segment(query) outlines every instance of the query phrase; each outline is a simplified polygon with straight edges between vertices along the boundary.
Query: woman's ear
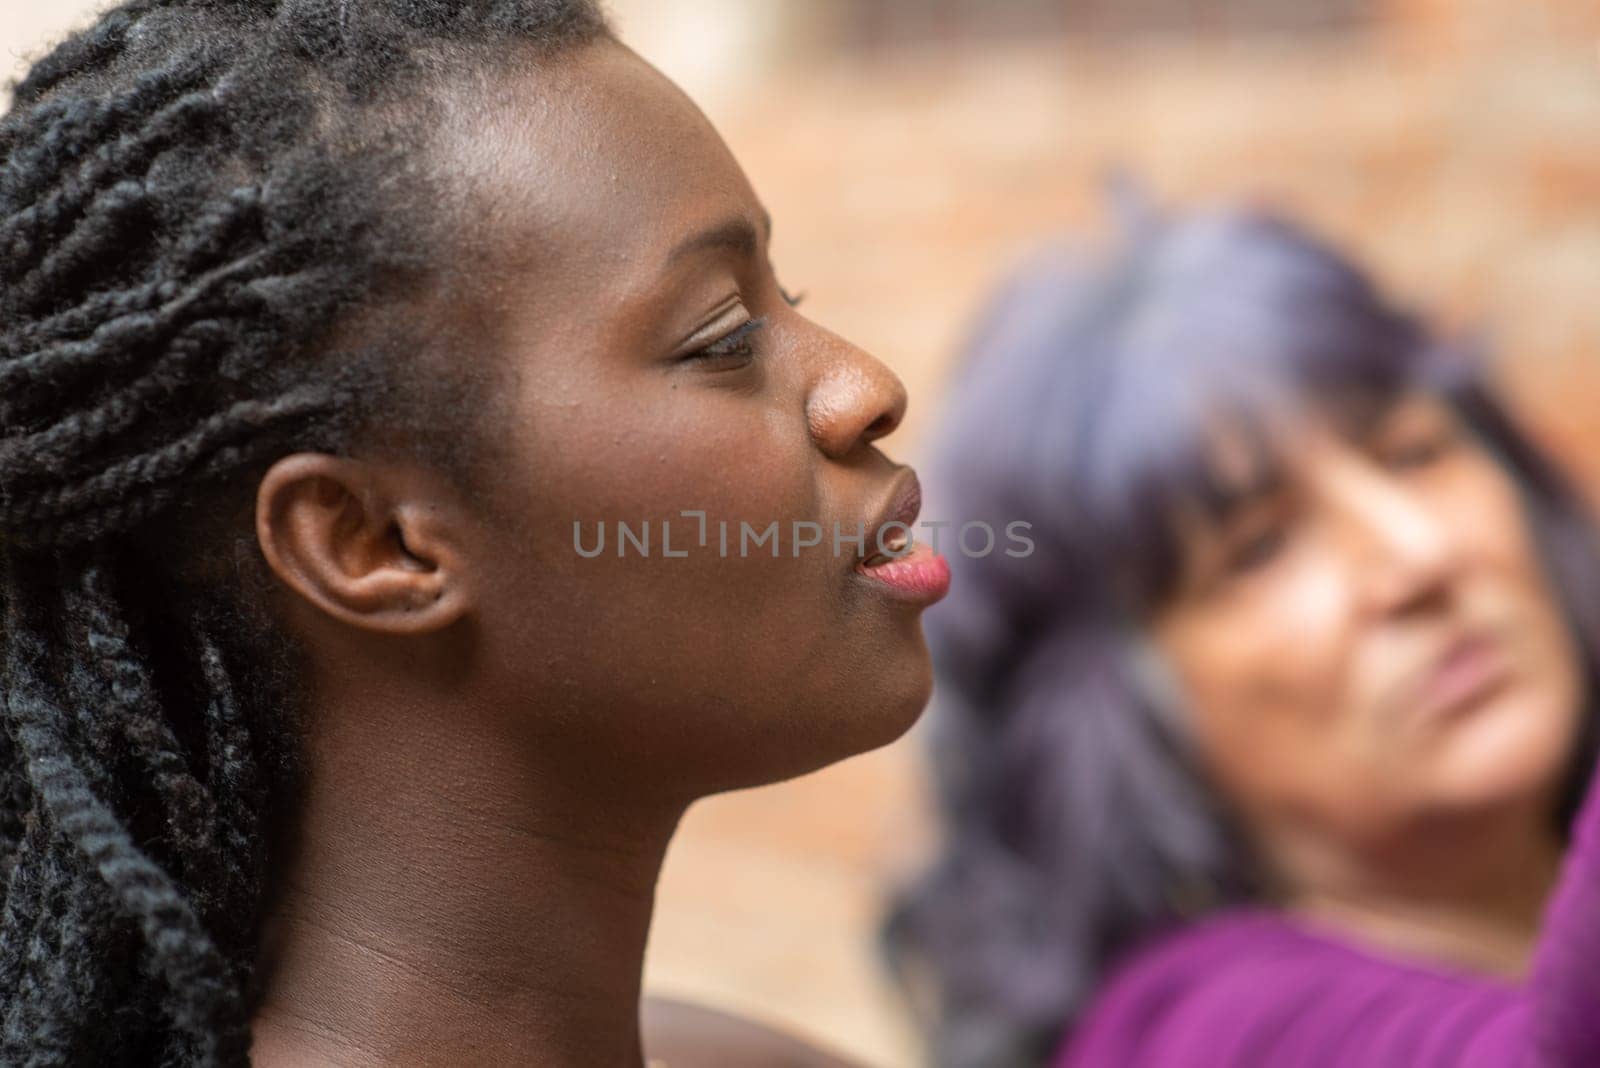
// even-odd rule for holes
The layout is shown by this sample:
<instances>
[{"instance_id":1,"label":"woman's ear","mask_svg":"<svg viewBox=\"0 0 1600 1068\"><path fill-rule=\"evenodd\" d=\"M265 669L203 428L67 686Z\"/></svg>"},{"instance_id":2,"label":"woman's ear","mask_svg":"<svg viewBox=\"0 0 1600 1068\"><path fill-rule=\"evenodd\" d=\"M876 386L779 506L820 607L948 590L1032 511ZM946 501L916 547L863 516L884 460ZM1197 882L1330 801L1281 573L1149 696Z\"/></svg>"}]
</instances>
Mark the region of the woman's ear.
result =
<instances>
[{"instance_id":1,"label":"woman's ear","mask_svg":"<svg viewBox=\"0 0 1600 1068\"><path fill-rule=\"evenodd\" d=\"M458 498L438 476L414 466L358 460L314 453L298 453L280 459L267 471L256 491L256 531L262 551L274 573L295 592L326 615L367 631L409 635L422 634L447 628L470 609L472 598L460 538L466 517Z\"/></svg>"}]
</instances>

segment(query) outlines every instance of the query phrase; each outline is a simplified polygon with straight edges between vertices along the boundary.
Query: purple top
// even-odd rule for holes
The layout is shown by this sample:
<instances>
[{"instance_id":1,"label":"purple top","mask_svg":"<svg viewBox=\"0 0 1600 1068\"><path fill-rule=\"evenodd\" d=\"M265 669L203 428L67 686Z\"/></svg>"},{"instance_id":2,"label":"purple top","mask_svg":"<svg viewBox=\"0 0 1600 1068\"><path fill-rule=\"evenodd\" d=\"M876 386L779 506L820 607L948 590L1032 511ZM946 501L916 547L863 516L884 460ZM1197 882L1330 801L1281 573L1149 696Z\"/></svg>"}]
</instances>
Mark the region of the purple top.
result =
<instances>
[{"instance_id":1,"label":"purple top","mask_svg":"<svg viewBox=\"0 0 1600 1068\"><path fill-rule=\"evenodd\" d=\"M1056 1059L1056 1068L1349 1068L1502 1068L1600 1065L1600 782L1597 778L1574 825L1573 842L1547 911L1528 982L1520 985L1381 956L1306 929L1280 914L1260 909L1231 909L1133 953L1096 997Z\"/></svg>"}]
</instances>

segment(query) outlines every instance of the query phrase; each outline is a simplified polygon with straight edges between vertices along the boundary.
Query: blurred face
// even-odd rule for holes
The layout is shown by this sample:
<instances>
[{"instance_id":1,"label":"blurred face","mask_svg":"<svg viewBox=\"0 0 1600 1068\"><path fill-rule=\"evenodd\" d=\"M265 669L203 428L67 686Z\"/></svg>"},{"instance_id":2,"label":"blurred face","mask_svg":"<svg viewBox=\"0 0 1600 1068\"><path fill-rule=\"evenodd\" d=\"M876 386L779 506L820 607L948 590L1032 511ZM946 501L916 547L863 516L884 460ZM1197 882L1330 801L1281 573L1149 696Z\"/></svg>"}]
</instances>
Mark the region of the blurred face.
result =
<instances>
[{"instance_id":1,"label":"blurred face","mask_svg":"<svg viewBox=\"0 0 1600 1068\"><path fill-rule=\"evenodd\" d=\"M772 222L726 147L696 108L671 84L623 47L607 41L510 77L505 92L471 123L473 142L456 152L475 173L493 242L465 317L485 325L507 374L494 510L475 535L485 665L504 709L505 729L542 753L563 752L574 775L628 789L701 793L782 778L893 740L916 719L932 687L919 610L943 593L943 561L898 561L892 569L862 568L855 543L834 544L835 523L847 538L914 515L920 496L911 470L892 463L873 442L900 423L906 400L901 382L877 360L803 317L782 290L767 255ZM750 541L777 525L777 541ZM624 547L619 521L636 537Z\"/></svg>"},{"instance_id":2,"label":"blurred face","mask_svg":"<svg viewBox=\"0 0 1600 1068\"><path fill-rule=\"evenodd\" d=\"M1153 620L1153 639L1175 670L1195 740L1222 789L1257 831L1315 837L1339 850L1390 846L1430 820L1532 799L1551 803L1577 734L1582 697L1578 653L1534 548L1516 488L1501 468L1438 400L1416 394L1403 399L1356 441L1313 419L1285 428L1282 476L1242 491L1239 504L1218 521L1184 520L1186 571L1180 590ZM1222 435L1217 458L1226 478L1241 486L1253 480L1245 452Z\"/></svg>"}]
</instances>

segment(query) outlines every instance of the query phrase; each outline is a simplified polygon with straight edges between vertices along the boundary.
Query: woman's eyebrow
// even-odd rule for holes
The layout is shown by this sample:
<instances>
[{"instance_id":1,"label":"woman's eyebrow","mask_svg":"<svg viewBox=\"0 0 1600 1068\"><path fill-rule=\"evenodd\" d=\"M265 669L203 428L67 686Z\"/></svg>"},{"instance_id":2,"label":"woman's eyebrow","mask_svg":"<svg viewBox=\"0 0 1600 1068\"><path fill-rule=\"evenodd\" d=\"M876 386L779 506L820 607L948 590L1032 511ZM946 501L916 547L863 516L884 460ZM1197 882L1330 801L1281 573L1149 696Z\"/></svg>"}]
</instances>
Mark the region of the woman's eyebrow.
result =
<instances>
[{"instance_id":1,"label":"woman's eyebrow","mask_svg":"<svg viewBox=\"0 0 1600 1068\"><path fill-rule=\"evenodd\" d=\"M667 266L671 266L688 256L710 250L728 250L744 256L755 256L763 238L770 240L772 225L770 214L763 211L760 232L750 219L744 216L733 216L688 238L676 246L667 258Z\"/></svg>"}]
</instances>

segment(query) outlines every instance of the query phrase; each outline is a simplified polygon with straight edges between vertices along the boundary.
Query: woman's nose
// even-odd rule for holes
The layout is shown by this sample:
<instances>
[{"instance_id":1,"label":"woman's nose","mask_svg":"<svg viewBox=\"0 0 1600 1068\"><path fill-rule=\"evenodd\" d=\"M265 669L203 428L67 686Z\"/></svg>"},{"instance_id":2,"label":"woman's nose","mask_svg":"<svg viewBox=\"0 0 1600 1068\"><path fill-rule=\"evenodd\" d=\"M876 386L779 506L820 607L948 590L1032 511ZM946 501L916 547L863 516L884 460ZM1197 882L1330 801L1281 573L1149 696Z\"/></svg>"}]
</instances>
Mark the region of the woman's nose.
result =
<instances>
[{"instance_id":1,"label":"woman's nose","mask_svg":"<svg viewBox=\"0 0 1600 1068\"><path fill-rule=\"evenodd\" d=\"M843 459L859 448L892 432L902 422L908 401L906 390L898 376L875 357L829 334L830 350L807 398L806 417L810 433L820 449L831 458Z\"/></svg>"},{"instance_id":2,"label":"woman's nose","mask_svg":"<svg viewBox=\"0 0 1600 1068\"><path fill-rule=\"evenodd\" d=\"M1387 615L1409 611L1446 590L1459 564L1458 542L1451 518L1441 514L1419 491L1378 474L1367 479L1351 504L1354 522L1368 550L1362 556L1360 580L1376 612Z\"/></svg>"}]
</instances>

